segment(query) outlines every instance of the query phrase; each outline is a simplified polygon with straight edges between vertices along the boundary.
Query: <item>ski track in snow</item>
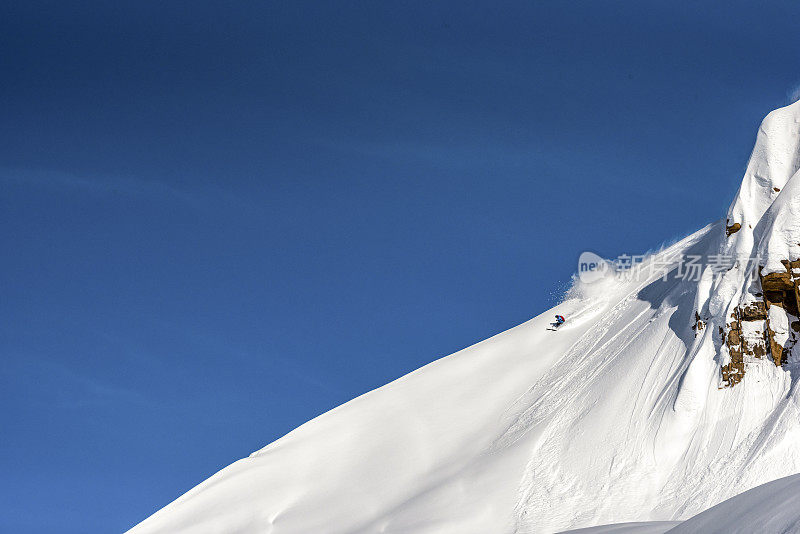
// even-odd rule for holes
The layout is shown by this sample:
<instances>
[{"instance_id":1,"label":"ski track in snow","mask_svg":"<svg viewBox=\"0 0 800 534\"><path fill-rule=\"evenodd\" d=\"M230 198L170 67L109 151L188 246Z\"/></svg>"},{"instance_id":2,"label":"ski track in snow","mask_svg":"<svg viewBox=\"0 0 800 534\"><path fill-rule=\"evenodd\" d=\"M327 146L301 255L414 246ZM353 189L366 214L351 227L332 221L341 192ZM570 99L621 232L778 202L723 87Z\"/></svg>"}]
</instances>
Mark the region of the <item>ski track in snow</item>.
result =
<instances>
[{"instance_id":1,"label":"ski track in snow","mask_svg":"<svg viewBox=\"0 0 800 534\"><path fill-rule=\"evenodd\" d=\"M541 511L551 509L546 504L557 487L559 494L585 495L585 491L577 491L577 476L570 477L561 470L554 473L550 466L563 464L564 444L570 441L569 430L575 429L591 403L581 402L594 387L597 379L632 345L660 311L637 299L637 295L647 287L658 286L658 295L662 300L677 289L683 282L674 278L662 281L663 274L675 270L677 256L704 238L715 226L711 226L654 256L650 259L664 265L643 282L627 288L616 304L573 344L559 363L533 387L518 403L514 411L520 414L495 446L506 446L539 425L546 424L547 428L535 444L518 493L516 532L535 532L543 526L563 524L573 512L569 503L564 503L563 512L554 511L549 519ZM615 465L612 458L611 466L606 473L606 485L629 472L622 461ZM639 405L635 402L627 420L632 421ZM641 384L634 397L639 400L643 386ZM650 266L646 263L638 268L643 272ZM665 346L662 340L658 350ZM596 491L604 491L601 485Z\"/></svg>"}]
</instances>

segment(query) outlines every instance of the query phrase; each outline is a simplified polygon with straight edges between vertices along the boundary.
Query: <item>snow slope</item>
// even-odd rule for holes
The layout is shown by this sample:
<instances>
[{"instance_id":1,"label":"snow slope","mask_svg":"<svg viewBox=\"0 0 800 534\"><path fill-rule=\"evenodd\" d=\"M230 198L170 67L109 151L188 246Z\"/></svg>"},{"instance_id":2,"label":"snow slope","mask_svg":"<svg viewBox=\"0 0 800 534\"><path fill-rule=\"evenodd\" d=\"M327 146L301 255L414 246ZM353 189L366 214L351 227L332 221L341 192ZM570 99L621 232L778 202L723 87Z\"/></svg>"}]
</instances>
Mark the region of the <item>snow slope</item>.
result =
<instances>
[{"instance_id":1,"label":"snow slope","mask_svg":"<svg viewBox=\"0 0 800 534\"><path fill-rule=\"evenodd\" d=\"M776 534L791 534L800 532L800 475L792 475L757 487L730 499L699 514L668 531L671 534L694 534L698 533L715 534L751 534L756 532Z\"/></svg>"},{"instance_id":2,"label":"snow slope","mask_svg":"<svg viewBox=\"0 0 800 534\"><path fill-rule=\"evenodd\" d=\"M622 279L611 276L587 285L577 282L562 304L521 325L426 366L308 422L277 441L226 468L130 530L131 534L222 533L403 533L428 534L542 533L613 523L685 519L752 487L800 471L800 423L795 363L777 367L769 358L748 360L745 378L733 387L723 387L719 368L733 358L717 331L728 327L732 310L755 299L746 261L720 273L706 266L699 281L677 277L682 255L759 254L766 273L783 269L780 259L800 257L800 180L800 103L773 112L763 122L742 186L727 216L742 227L727 238L723 222L712 225L649 257ZM570 323L555 333L546 329L554 314L564 314ZM707 327L693 330L695 311Z\"/></svg>"},{"instance_id":3,"label":"snow slope","mask_svg":"<svg viewBox=\"0 0 800 534\"><path fill-rule=\"evenodd\" d=\"M605 525L571 530L561 534L663 534L669 531L676 526L682 523L678 521L655 521L651 522L636 522Z\"/></svg>"},{"instance_id":4,"label":"snow slope","mask_svg":"<svg viewBox=\"0 0 800 534\"><path fill-rule=\"evenodd\" d=\"M786 477L764 484L727 500L685 521L679 522L650 522L615 524L572 530L561 534L749 534L758 533L781 534L794 534L800 531L800 474Z\"/></svg>"}]
</instances>

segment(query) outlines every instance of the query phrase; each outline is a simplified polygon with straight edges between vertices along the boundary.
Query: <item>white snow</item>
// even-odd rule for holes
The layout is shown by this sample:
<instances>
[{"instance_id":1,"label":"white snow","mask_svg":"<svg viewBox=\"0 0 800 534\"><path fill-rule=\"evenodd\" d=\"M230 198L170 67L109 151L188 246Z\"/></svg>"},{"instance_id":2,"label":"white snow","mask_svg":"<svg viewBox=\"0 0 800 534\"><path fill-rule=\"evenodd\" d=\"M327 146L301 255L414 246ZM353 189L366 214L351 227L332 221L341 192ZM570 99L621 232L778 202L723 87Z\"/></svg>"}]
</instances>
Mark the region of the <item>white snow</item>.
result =
<instances>
[{"instance_id":1,"label":"white snow","mask_svg":"<svg viewBox=\"0 0 800 534\"><path fill-rule=\"evenodd\" d=\"M664 522L637 522L614 524L583 528L568 531L561 534L663 534L681 523L677 521L672 522L666 521Z\"/></svg>"},{"instance_id":2,"label":"white snow","mask_svg":"<svg viewBox=\"0 0 800 534\"><path fill-rule=\"evenodd\" d=\"M630 280L606 278L593 284L576 284L565 302L521 325L433 363L316 418L259 451L227 467L132 529L131 534L224 533L325 534L364 533L464 534L543 533L617 523L585 532L662 532L676 523L651 523L685 519L760 484L800 471L800 413L794 367L777 368L769 359L749 361L744 381L732 388L721 388L720 367L729 358L718 333L736 306L752 297L745 263L715 277L708 268L700 281L663 277L677 269L681 254L760 253L771 270L783 270L780 260L800 252L800 103L772 112L763 122L743 184L728 214L729 224L740 222L742 229L726 239L723 223L714 224L653 255L635 269ZM546 330L555 313L566 316L568 322L556 332ZM691 328L696 310L707 325L696 332ZM702 514L676 527L675 532L707 532L681 529L703 518Z\"/></svg>"},{"instance_id":3,"label":"white snow","mask_svg":"<svg viewBox=\"0 0 800 534\"><path fill-rule=\"evenodd\" d=\"M800 474L774 480L731 498L685 521L655 521L640 523L621 523L566 531L561 534L665 534L752 534L756 532L770 534L795 534L800 531Z\"/></svg>"},{"instance_id":4,"label":"white snow","mask_svg":"<svg viewBox=\"0 0 800 534\"><path fill-rule=\"evenodd\" d=\"M743 534L765 533L770 534L794 534L800 531L800 474L782 478L762 485L731 498L685 521L667 522L649 522L613 524L567 531L561 534Z\"/></svg>"},{"instance_id":5,"label":"white snow","mask_svg":"<svg viewBox=\"0 0 800 534\"><path fill-rule=\"evenodd\" d=\"M800 475L794 475L770 482L743 493L711 508L680 524L668 532L672 534L749 534L758 533L781 534L792 534L800 532Z\"/></svg>"}]
</instances>

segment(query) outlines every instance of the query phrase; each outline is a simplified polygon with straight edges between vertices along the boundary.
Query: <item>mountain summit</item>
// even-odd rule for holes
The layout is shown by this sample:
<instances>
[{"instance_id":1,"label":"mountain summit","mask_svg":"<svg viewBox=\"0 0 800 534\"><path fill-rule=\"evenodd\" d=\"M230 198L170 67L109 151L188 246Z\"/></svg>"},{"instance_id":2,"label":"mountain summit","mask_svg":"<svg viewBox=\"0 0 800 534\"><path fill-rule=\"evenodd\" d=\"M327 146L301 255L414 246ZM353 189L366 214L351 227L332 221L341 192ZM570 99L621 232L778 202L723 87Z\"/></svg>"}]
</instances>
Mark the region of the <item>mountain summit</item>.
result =
<instances>
[{"instance_id":1,"label":"mountain summit","mask_svg":"<svg viewBox=\"0 0 800 534\"><path fill-rule=\"evenodd\" d=\"M220 471L131 530L130 534L225 533L322 534L384 533L429 534L543 533L610 523L683 520L761 484L800 472L800 413L798 406L800 235L800 102L770 113L762 123L744 179L725 221L713 224L656 253L609 265L601 276L578 278L562 303L530 321L435 362L319 416L262 449ZM556 313L568 319L556 331L547 330ZM713 516L703 515L698 524L713 524ZM662 532L676 523L651 524Z\"/></svg>"}]
</instances>

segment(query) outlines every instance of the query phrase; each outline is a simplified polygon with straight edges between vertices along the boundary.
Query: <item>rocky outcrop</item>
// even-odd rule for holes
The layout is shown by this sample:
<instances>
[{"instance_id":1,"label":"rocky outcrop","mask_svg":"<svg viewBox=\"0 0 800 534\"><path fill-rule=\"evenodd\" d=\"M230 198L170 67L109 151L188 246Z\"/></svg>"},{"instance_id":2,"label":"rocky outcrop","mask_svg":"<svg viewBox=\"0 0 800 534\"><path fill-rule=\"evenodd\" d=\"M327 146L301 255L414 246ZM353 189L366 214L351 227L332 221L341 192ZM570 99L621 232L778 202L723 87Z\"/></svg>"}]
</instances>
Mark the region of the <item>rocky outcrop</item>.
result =
<instances>
[{"instance_id":1,"label":"rocky outcrop","mask_svg":"<svg viewBox=\"0 0 800 534\"><path fill-rule=\"evenodd\" d=\"M741 229L741 224L739 223L735 223L732 225L726 226L726 235L729 237L733 234L737 232Z\"/></svg>"},{"instance_id":2,"label":"rocky outcrop","mask_svg":"<svg viewBox=\"0 0 800 534\"><path fill-rule=\"evenodd\" d=\"M731 320L720 332L723 337L723 342L727 347L730 360L728 364L721 366L722 381L728 386L733 386L742 380L745 374L747 358L763 359L768 352L770 345L770 338L765 334L769 331L764 301L757 301L752 303L737 307L731 315Z\"/></svg>"},{"instance_id":3,"label":"rocky outcrop","mask_svg":"<svg viewBox=\"0 0 800 534\"><path fill-rule=\"evenodd\" d=\"M722 381L728 386L733 386L741 381L746 371L747 358L762 359L768 354L775 365L780 367L787 363L790 353L800 338L800 310L797 305L800 300L800 260L782 260L786 272L774 272L763 275L759 272L760 290L747 297L754 299L736 307L731 315L731 320L724 329L720 327L720 333L729 353L729 363L721 367Z\"/></svg>"},{"instance_id":4,"label":"rocky outcrop","mask_svg":"<svg viewBox=\"0 0 800 534\"><path fill-rule=\"evenodd\" d=\"M742 340L741 323L738 317L737 309L732 316L732 320L727 326L727 336L725 336L725 330L721 331L724 341L728 348L730 359L729 363L721 367L722 380L728 386L733 386L743 379L745 372L743 348Z\"/></svg>"},{"instance_id":5,"label":"rocky outcrop","mask_svg":"<svg viewBox=\"0 0 800 534\"><path fill-rule=\"evenodd\" d=\"M777 318L775 327L768 323L768 336L772 358L775 364L779 366L787 362L789 350L795 345L798 339L798 328L800 328L798 302L800 295L800 260L791 261L783 259L782 263L787 271L770 273L761 277L761 281L766 309L779 308L768 314L768 322L771 315ZM781 324L777 325L778 319Z\"/></svg>"},{"instance_id":6,"label":"rocky outcrop","mask_svg":"<svg viewBox=\"0 0 800 534\"><path fill-rule=\"evenodd\" d=\"M699 313L695 312L695 322L692 326L692 328L695 332L696 336L704 330L706 326L706 321L700 317Z\"/></svg>"},{"instance_id":7,"label":"rocky outcrop","mask_svg":"<svg viewBox=\"0 0 800 534\"><path fill-rule=\"evenodd\" d=\"M756 301L749 304L741 306L738 308L739 315L743 321L752 321L765 320L767 319L767 315L765 302L761 301Z\"/></svg>"}]
</instances>

